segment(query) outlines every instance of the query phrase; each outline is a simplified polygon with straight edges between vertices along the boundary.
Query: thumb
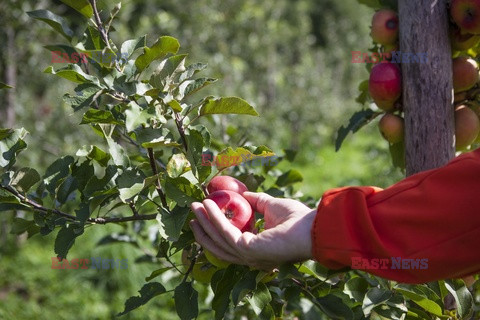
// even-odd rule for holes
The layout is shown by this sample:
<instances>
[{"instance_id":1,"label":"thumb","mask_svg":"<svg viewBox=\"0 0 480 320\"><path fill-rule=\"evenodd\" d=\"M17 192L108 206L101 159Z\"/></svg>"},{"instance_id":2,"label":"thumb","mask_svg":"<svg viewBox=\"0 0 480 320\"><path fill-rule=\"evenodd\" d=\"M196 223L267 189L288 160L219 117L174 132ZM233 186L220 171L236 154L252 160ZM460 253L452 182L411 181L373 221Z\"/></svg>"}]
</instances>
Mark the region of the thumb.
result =
<instances>
[{"instance_id":1,"label":"thumb","mask_svg":"<svg viewBox=\"0 0 480 320\"><path fill-rule=\"evenodd\" d=\"M250 204L252 206L253 210L261 214L264 214L270 204L275 198L265 193L244 192L242 195Z\"/></svg>"}]
</instances>

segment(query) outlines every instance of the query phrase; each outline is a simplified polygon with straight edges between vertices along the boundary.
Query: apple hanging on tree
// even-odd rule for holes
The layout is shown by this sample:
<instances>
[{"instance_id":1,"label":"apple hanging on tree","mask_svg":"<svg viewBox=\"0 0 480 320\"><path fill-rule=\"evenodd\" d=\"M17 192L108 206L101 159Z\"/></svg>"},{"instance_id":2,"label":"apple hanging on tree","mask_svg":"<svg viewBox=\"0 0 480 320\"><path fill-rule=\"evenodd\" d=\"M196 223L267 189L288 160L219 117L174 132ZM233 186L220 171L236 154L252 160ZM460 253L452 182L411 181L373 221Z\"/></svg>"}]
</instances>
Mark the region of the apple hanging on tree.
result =
<instances>
[{"instance_id":1,"label":"apple hanging on tree","mask_svg":"<svg viewBox=\"0 0 480 320\"><path fill-rule=\"evenodd\" d=\"M374 66L371 71L369 81L369 91L370 95L379 108L385 111L392 111L394 108L394 103L397 101L401 94L402 86L402 81L400 69L395 63L386 62L385 63L381 63Z\"/></svg>"},{"instance_id":2,"label":"apple hanging on tree","mask_svg":"<svg viewBox=\"0 0 480 320\"><path fill-rule=\"evenodd\" d=\"M480 34L480 0L452 0L450 8L450 12L451 16L457 25L461 28L463 32L467 33L476 34Z\"/></svg>"},{"instance_id":3,"label":"apple hanging on tree","mask_svg":"<svg viewBox=\"0 0 480 320\"><path fill-rule=\"evenodd\" d=\"M399 22L398 17L395 11L386 9L383 9L376 12L373 17L372 21L371 34L372 39L377 43L384 45L391 45L395 44L398 38L398 32Z\"/></svg>"}]
</instances>

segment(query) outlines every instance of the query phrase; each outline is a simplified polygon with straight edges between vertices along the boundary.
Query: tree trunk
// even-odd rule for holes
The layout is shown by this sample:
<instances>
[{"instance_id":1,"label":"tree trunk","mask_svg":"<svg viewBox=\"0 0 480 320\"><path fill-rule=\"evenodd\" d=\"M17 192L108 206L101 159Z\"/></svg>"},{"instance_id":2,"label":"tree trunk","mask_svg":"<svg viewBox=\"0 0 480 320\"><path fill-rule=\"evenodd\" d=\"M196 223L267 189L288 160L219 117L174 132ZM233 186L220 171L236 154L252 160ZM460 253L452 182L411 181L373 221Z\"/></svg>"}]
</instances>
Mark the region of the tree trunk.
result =
<instances>
[{"instance_id":1,"label":"tree trunk","mask_svg":"<svg viewBox=\"0 0 480 320\"><path fill-rule=\"evenodd\" d=\"M454 139L454 115L452 93L452 65L451 50L448 32L448 19L447 0L421 0L417 1L405 0L399 0L400 50L404 53L427 53L427 61L423 63L402 63L403 91L403 106L405 114L405 142L406 170L407 176L423 171L439 167L444 165L455 156Z\"/></svg>"}]
</instances>

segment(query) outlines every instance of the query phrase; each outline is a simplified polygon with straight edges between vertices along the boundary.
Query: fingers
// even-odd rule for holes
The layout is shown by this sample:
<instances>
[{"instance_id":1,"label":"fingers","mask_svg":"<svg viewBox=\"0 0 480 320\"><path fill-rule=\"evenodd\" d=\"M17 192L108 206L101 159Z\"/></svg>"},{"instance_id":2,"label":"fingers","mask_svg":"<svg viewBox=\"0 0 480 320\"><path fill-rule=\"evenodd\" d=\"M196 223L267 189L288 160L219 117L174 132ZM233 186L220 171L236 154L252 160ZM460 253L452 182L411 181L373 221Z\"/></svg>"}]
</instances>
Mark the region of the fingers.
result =
<instances>
[{"instance_id":1,"label":"fingers","mask_svg":"<svg viewBox=\"0 0 480 320\"><path fill-rule=\"evenodd\" d=\"M217 228L212 223L209 219L207 212L204 206L200 203L192 203L191 207L196 216L197 221L206 235L225 251L231 253L236 251L234 246L230 246L229 242L226 242L224 238ZM197 238L198 243L199 242Z\"/></svg>"},{"instance_id":2,"label":"fingers","mask_svg":"<svg viewBox=\"0 0 480 320\"><path fill-rule=\"evenodd\" d=\"M238 248L237 244L243 233L237 228L232 226L231 222L226 218L224 214L219 208L214 201L207 199L202 201L211 222L215 227L217 231L229 245L233 248Z\"/></svg>"},{"instance_id":3,"label":"fingers","mask_svg":"<svg viewBox=\"0 0 480 320\"><path fill-rule=\"evenodd\" d=\"M254 210L261 214L264 214L268 206L275 198L265 193L244 192L242 195L243 195L245 199L249 202Z\"/></svg>"},{"instance_id":4,"label":"fingers","mask_svg":"<svg viewBox=\"0 0 480 320\"><path fill-rule=\"evenodd\" d=\"M197 220L191 220L190 223L191 228L198 243L204 248L210 251L214 255L218 258L229 262L237 264L241 264L242 260L238 257L230 253L225 251L214 242L205 231Z\"/></svg>"}]
</instances>

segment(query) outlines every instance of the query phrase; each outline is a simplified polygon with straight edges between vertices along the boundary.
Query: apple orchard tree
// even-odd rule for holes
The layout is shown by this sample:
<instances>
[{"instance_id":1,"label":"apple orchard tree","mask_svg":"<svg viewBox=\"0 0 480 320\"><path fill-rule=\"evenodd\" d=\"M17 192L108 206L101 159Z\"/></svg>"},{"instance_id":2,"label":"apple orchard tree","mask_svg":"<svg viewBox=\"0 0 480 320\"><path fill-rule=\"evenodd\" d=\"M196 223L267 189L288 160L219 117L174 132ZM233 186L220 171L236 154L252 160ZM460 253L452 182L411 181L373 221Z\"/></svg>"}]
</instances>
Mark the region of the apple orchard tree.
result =
<instances>
[{"instance_id":1,"label":"apple orchard tree","mask_svg":"<svg viewBox=\"0 0 480 320\"><path fill-rule=\"evenodd\" d=\"M238 97L198 96L202 89L217 80L199 75L207 66L201 63L189 63L176 38L166 35L152 41L145 36L115 44L109 36L121 5L114 6L111 12L98 12L95 0L61 0L83 16L83 34L75 35L66 20L55 13L55 9L27 12L31 18L45 23L62 36L66 43L59 45L49 45L48 49L67 57L85 57L60 68L49 67L43 71L76 84L74 93L66 93L62 99L83 116L81 125L87 126L104 139L104 145L84 145L73 155L65 155L52 163L43 174L20 164L19 154L27 148L25 128L5 128L0 130L0 210L26 212L25 218L15 217L11 233L44 236L56 231L54 252L68 267L68 252L73 245L81 243L86 227L102 228L105 224L125 224L141 222L135 232L105 235L103 243L141 243L158 252L154 258L158 265L147 276L138 294L128 299L120 315L131 313L161 295L172 296L179 319L216 318L307 319L459 319L478 318L478 284L468 287L464 280L456 279L416 285L408 285L386 280L356 269L329 270L312 261L281 266L278 271L270 273L217 261L195 243L188 222L193 216L188 206L195 201L200 201L208 195L207 186L212 178L227 171L252 191L262 190L276 196L295 197L292 184L303 180L300 173L293 169L282 172L275 167L279 162L292 161L294 154L289 152L279 155L276 162L258 167L241 166L243 160L276 156L267 146L229 146L220 144L199 121L214 115L230 114L258 116L252 105ZM427 61L397 64L388 60L374 66L367 64L372 76L360 85L361 93L357 101L364 105L373 100L379 108L370 104L352 116L348 125L339 129L336 146L338 150L349 132L354 132L380 115L380 129L390 145L395 165L406 168L407 175L443 165L455 155L454 133L465 138L459 149L468 148L478 137L478 71L476 63L480 30L463 25L470 12L480 12L480 1L457 1L358 0L376 10L372 26L373 47L370 52L390 58L397 52L427 53ZM211 167L203 163L203 155L208 149L214 156L240 160ZM452 57L471 56L457 61L459 78L470 72L473 79L456 80L452 67ZM263 221L258 218L254 226L262 233ZM454 103L452 94L455 82L460 80ZM148 237L147 228L156 229L154 237ZM461 132L465 122L471 123L466 133ZM480 26L480 15L471 18ZM162 277L167 271L176 276ZM1 84L2 89L9 90L8 84ZM455 123L454 112L460 112Z\"/></svg>"}]
</instances>

